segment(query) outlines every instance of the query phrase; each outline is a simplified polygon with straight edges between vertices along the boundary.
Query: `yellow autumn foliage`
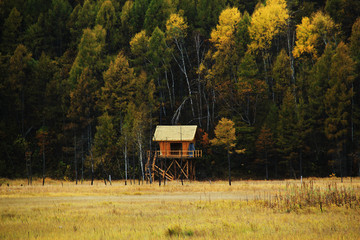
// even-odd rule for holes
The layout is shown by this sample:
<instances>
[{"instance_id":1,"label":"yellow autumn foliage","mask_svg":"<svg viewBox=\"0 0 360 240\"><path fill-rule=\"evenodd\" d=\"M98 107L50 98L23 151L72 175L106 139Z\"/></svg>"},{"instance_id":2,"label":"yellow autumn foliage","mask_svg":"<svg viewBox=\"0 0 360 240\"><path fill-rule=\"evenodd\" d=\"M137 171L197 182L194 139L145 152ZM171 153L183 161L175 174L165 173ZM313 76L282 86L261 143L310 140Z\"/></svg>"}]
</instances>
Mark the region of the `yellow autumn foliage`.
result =
<instances>
[{"instance_id":1,"label":"yellow autumn foliage","mask_svg":"<svg viewBox=\"0 0 360 240\"><path fill-rule=\"evenodd\" d=\"M298 58L304 54L309 54L313 59L317 59L319 56L318 50L321 45L325 45L335 37L338 33L338 26L334 22L329 15L322 13L324 12L319 11L310 18L306 17L303 18L301 24L297 25L296 32L297 40L293 52L294 57Z\"/></svg>"},{"instance_id":2,"label":"yellow autumn foliage","mask_svg":"<svg viewBox=\"0 0 360 240\"><path fill-rule=\"evenodd\" d=\"M316 43L318 37L315 31L315 26L311 23L309 18L308 17L304 17L301 24L297 26L297 31L296 29L297 37L296 46L294 47L293 54L295 58L299 57L304 53L308 53L312 55L316 58L317 57L316 50L314 47Z\"/></svg>"},{"instance_id":3,"label":"yellow autumn foliage","mask_svg":"<svg viewBox=\"0 0 360 240\"><path fill-rule=\"evenodd\" d=\"M136 34L135 35L131 40L130 43L131 52L135 55L141 55L141 54L146 52L147 50L149 39L146 35L145 30L142 30L142 31Z\"/></svg>"},{"instance_id":4,"label":"yellow autumn foliage","mask_svg":"<svg viewBox=\"0 0 360 240\"><path fill-rule=\"evenodd\" d=\"M249 50L254 52L266 50L270 48L273 38L284 30L288 20L289 16L287 8L286 0L268 0L266 5L263 5L256 9L252 16L251 20L251 24L249 28L249 33L252 40L251 44L249 46Z\"/></svg>"},{"instance_id":5,"label":"yellow autumn foliage","mask_svg":"<svg viewBox=\"0 0 360 240\"><path fill-rule=\"evenodd\" d=\"M236 8L235 7L233 8L228 8L222 11L219 17L219 23L213 31L211 32L211 36L210 41L214 44L217 49L221 50L225 48L230 45L233 41L233 36L237 25L241 19L241 15L240 11Z\"/></svg>"},{"instance_id":6,"label":"yellow autumn foliage","mask_svg":"<svg viewBox=\"0 0 360 240\"><path fill-rule=\"evenodd\" d=\"M232 120L226 118L222 118L219 122L214 131L216 137L210 141L211 144L217 146L225 146L225 147L229 152L234 146L235 148L235 143L236 139L234 123Z\"/></svg>"},{"instance_id":7,"label":"yellow autumn foliage","mask_svg":"<svg viewBox=\"0 0 360 240\"><path fill-rule=\"evenodd\" d=\"M188 26L186 22L183 17L179 14L175 13L172 13L166 23L166 31L169 38L173 38L176 39L181 38L185 38L187 34L186 33Z\"/></svg>"}]
</instances>

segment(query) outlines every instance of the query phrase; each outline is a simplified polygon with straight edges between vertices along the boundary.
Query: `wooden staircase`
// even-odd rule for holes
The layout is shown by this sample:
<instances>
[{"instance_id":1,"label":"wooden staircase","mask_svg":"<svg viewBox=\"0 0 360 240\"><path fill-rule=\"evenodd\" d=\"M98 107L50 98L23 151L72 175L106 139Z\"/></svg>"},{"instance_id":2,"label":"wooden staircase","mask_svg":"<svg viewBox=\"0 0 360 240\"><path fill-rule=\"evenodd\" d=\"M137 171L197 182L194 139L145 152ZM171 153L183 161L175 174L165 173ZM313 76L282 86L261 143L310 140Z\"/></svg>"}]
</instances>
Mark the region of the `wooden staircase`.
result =
<instances>
[{"instance_id":1,"label":"wooden staircase","mask_svg":"<svg viewBox=\"0 0 360 240\"><path fill-rule=\"evenodd\" d=\"M150 173L151 175L151 179L154 180L155 173L158 177L164 178L162 179L166 178L169 181L171 181L175 178L170 173L165 170L161 169L157 164L156 166L156 161L158 160L156 155L155 153L152 159L151 158L150 154L148 154L147 159L147 161L145 165L145 170L146 174L145 175L147 179L150 179ZM151 170L151 174L149 171L149 166Z\"/></svg>"},{"instance_id":2,"label":"wooden staircase","mask_svg":"<svg viewBox=\"0 0 360 240\"><path fill-rule=\"evenodd\" d=\"M173 176L168 173L164 170L160 168L156 165L153 166L155 166L153 170L153 172L158 174L158 176L162 176L163 179L165 177L168 181L172 181L173 180Z\"/></svg>"}]
</instances>

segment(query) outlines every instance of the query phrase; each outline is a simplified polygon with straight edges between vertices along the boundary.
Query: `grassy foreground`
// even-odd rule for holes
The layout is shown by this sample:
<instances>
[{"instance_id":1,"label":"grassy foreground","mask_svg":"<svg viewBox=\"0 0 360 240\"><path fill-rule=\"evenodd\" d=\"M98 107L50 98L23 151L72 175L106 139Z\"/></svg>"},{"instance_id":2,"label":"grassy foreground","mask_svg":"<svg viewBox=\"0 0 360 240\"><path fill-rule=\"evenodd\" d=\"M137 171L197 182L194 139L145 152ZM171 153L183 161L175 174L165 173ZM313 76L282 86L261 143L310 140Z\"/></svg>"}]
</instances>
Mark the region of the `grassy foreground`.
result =
<instances>
[{"instance_id":1,"label":"grassy foreground","mask_svg":"<svg viewBox=\"0 0 360 240\"><path fill-rule=\"evenodd\" d=\"M169 239L173 238L214 239L360 239L360 179L345 179L343 184L338 178L327 179L306 179L303 185L298 181L291 180L283 181L236 181L229 187L226 182L184 182L184 186L175 181L159 187L158 183L150 185L146 184L142 185L137 184L125 186L123 181L116 181L110 186L98 180L93 187L87 182L77 185L72 182L62 182L48 179L45 186L41 186L41 181L35 181L32 186L26 186L26 180L12 180L0 179L0 239Z\"/></svg>"}]
</instances>

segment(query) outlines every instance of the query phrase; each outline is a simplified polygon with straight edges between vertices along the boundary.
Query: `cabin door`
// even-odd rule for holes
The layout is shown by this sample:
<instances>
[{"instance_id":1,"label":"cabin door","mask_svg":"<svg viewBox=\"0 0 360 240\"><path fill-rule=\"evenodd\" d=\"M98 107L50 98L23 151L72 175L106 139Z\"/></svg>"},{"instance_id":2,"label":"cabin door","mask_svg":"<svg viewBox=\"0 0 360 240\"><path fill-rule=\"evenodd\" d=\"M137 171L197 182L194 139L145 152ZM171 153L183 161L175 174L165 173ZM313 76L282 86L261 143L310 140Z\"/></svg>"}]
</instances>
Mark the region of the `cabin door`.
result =
<instances>
[{"instance_id":1,"label":"cabin door","mask_svg":"<svg viewBox=\"0 0 360 240\"><path fill-rule=\"evenodd\" d=\"M194 153L195 149L194 143L190 143L189 145L188 152L189 157L194 157Z\"/></svg>"},{"instance_id":2,"label":"cabin door","mask_svg":"<svg viewBox=\"0 0 360 240\"><path fill-rule=\"evenodd\" d=\"M171 151L170 155L174 155L179 156L181 155L182 147L182 143L171 143L170 145Z\"/></svg>"}]
</instances>

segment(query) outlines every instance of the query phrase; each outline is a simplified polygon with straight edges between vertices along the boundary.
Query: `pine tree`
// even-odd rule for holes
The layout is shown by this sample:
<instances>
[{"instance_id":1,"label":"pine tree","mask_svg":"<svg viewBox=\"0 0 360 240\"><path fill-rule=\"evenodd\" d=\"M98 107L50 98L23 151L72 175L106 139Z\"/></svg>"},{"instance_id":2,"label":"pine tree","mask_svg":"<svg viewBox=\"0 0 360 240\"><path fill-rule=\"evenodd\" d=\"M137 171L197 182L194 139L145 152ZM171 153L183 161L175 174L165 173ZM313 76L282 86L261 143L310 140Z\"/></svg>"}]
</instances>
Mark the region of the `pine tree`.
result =
<instances>
[{"instance_id":1,"label":"pine tree","mask_svg":"<svg viewBox=\"0 0 360 240\"><path fill-rule=\"evenodd\" d=\"M315 155L314 160L316 166L326 166L328 163L322 163L321 157L327 150L329 144L324 131L324 122L326 117L325 108L325 96L326 92L329 87L329 76L331 64L331 59L334 53L333 45L330 45L326 47L325 51L315 64L309 73L305 81L306 81L309 87L307 92L308 100L307 114L309 117L310 131L309 136L309 143L313 150ZM316 170L313 171L317 172Z\"/></svg>"},{"instance_id":2,"label":"pine tree","mask_svg":"<svg viewBox=\"0 0 360 240\"><path fill-rule=\"evenodd\" d=\"M353 83L355 76L355 64L349 54L348 48L342 41L336 49L335 53L332 57L330 70L329 87L325 94L324 103L327 116L324 123L326 137L331 141L332 145L328 152L333 155L338 165L341 176L342 178L347 172L347 167L346 155L347 157L346 147L349 131L348 131L350 122L351 100L353 96Z\"/></svg>"},{"instance_id":3,"label":"pine tree","mask_svg":"<svg viewBox=\"0 0 360 240\"><path fill-rule=\"evenodd\" d=\"M265 170L266 178L268 181L269 177L269 155L271 151L272 151L275 144L273 137L273 135L270 130L265 124L261 129L261 130L256 142L256 146L261 162L265 162Z\"/></svg>"},{"instance_id":4,"label":"pine tree","mask_svg":"<svg viewBox=\"0 0 360 240\"><path fill-rule=\"evenodd\" d=\"M97 14L96 19L96 23L97 25L101 25L106 31L106 42L108 46L107 47L108 50L112 50L116 48L117 47L113 44L117 42L115 39L116 33L116 27L117 17L115 11L115 9L111 1L108 0L103 2Z\"/></svg>"},{"instance_id":5,"label":"pine tree","mask_svg":"<svg viewBox=\"0 0 360 240\"><path fill-rule=\"evenodd\" d=\"M121 51L117 56L115 60L111 62L109 68L105 71L103 75L104 81L104 85L101 89L100 103L102 111L107 111L110 115L115 117L115 125L119 126L121 118L123 117L126 111L127 104L131 101L134 93L134 89L133 88L135 80L134 69L129 66L129 63L125 55Z\"/></svg>"},{"instance_id":6,"label":"pine tree","mask_svg":"<svg viewBox=\"0 0 360 240\"><path fill-rule=\"evenodd\" d=\"M164 30L166 21L168 19L171 12L171 7L169 1L165 0L151 0L151 1L145 15L144 24L144 30L145 28L147 34L151 34L157 26L158 27Z\"/></svg>"},{"instance_id":7,"label":"pine tree","mask_svg":"<svg viewBox=\"0 0 360 240\"><path fill-rule=\"evenodd\" d=\"M2 31L2 38L1 49L3 53L12 54L15 49L20 41L21 35L22 17L19 11L15 8L13 8L10 13L7 19L5 20Z\"/></svg>"},{"instance_id":8,"label":"pine tree","mask_svg":"<svg viewBox=\"0 0 360 240\"><path fill-rule=\"evenodd\" d=\"M225 1L217 0L199 0L197 6L197 14L196 16L195 27L201 31L204 36L210 36L211 31L216 25L218 21L219 16L221 12L226 6L226 5Z\"/></svg>"},{"instance_id":9,"label":"pine tree","mask_svg":"<svg viewBox=\"0 0 360 240\"><path fill-rule=\"evenodd\" d=\"M135 66L136 70L146 69L146 64L148 64L147 55L148 48L149 42L149 37L146 36L145 30L142 30L142 31L138 33L131 39L130 44L131 53L132 53L134 57L133 62Z\"/></svg>"},{"instance_id":10,"label":"pine tree","mask_svg":"<svg viewBox=\"0 0 360 240\"><path fill-rule=\"evenodd\" d=\"M101 73L104 68L103 56L104 52L103 52L105 44L106 32L99 24L93 30L89 29L85 29L78 48L78 52L75 60L71 68L70 73L69 80L69 84L72 88L76 85L78 77L80 76L84 68L88 67L96 78L101 79Z\"/></svg>"},{"instance_id":11,"label":"pine tree","mask_svg":"<svg viewBox=\"0 0 360 240\"><path fill-rule=\"evenodd\" d=\"M298 153L297 149L298 137L296 129L297 123L297 119L296 108L293 93L292 95L291 90L290 91L289 87L285 93L281 107L279 111L279 114L277 142L279 150L282 154L285 160L286 167L289 174L296 178L295 166L295 162L298 158Z\"/></svg>"},{"instance_id":12,"label":"pine tree","mask_svg":"<svg viewBox=\"0 0 360 240\"><path fill-rule=\"evenodd\" d=\"M14 105L14 110L19 111L20 119L17 120L20 122L20 127L19 127L21 135L24 137L27 130L26 125L27 118L26 117L28 103L26 102L28 94L28 86L30 86L30 78L31 68L32 54L28 52L27 48L23 45L19 44L17 47L13 55L10 59L9 70L9 83L11 90L13 90L16 97Z\"/></svg>"},{"instance_id":13,"label":"pine tree","mask_svg":"<svg viewBox=\"0 0 360 240\"><path fill-rule=\"evenodd\" d=\"M272 76L274 80L275 81L274 86L275 97L277 104L281 104L286 91L290 86L291 84L291 71L289 63L290 60L289 57L284 49L282 49L276 59L273 66L272 71ZM294 85L290 87L294 89Z\"/></svg>"},{"instance_id":14,"label":"pine tree","mask_svg":"<svg viewBox=\"0 0 360 240\"><path fill-rule=\"evenodd\" d=\"M138 32L139 32L143 29L146 13L147 10L150 2L150 0L135 0L131 9L130 14L130 18L128 23L129 25L131 35L133 35Z\"/></svg>"},{"instance_id":15,"label":"pine tree","mask_svg":"<svg viewBox=\"0 0 360 240\"><path fill-rule=\"evenodd\" d=\"M107 173L112 173L115 168L115 163L113 163L114 158L117 154L116 141L116 132L113 123L113 119L110 115L106 112L98 118L98 124L96 127L96 133L94 139L94 146L93 144L94 151L94 155L96 160L95 163L95 168L100 165L102 169L104 178L107 177ZM120 171L120 167L118 163L119 173Z\"/></svg>"}]
</instances>

